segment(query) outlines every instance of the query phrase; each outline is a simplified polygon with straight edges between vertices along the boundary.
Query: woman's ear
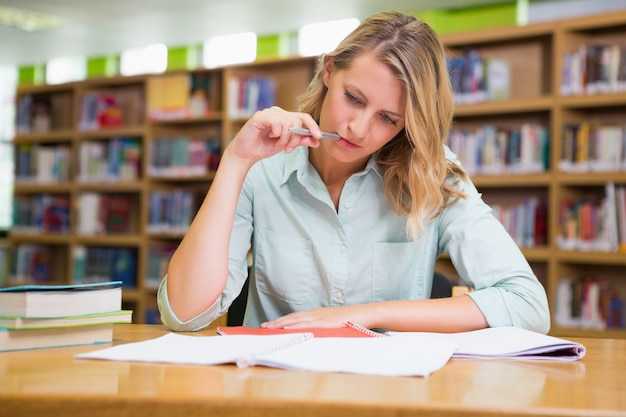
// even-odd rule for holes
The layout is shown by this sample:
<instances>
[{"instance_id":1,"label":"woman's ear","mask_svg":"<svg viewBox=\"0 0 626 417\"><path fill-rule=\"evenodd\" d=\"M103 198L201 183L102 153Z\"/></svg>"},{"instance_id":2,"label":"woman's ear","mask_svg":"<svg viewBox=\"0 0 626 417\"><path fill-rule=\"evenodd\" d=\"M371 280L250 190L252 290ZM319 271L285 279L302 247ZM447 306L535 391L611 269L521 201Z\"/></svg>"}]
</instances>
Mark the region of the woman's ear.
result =
<instances>
[{"instance_id":1,"label":"woman's ear","mask_svg":"<svg viewBox=\"0 0 626 417\"><path fill-rule=\"evenodd\" d=\"M330 77L333 67L333 58L331 57L326 56L325 58L324 56L323 77L323 81L325 86L328 87L330 81Z\"/></svg>"}]
</instances>

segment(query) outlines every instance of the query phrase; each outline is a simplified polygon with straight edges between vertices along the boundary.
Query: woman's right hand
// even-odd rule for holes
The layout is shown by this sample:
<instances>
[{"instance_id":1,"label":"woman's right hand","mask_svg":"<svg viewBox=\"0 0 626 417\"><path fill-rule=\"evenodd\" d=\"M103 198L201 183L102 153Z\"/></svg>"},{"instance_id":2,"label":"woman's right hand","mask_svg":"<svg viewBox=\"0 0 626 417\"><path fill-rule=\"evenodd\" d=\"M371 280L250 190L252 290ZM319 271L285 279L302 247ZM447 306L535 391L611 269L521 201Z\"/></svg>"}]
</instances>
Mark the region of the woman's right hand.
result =
<instances>
[{"instance_id":1,"label":"woman's right hand","mask_svg":"<svg viewBox=\"0 0 626 417\"><path fill-rule=\"evenodd\" d=\"M289 153L299 146L318 147L321 136L320 128L309 114L297 112L290 112L274 105L273 107L258 111L244 124L228 147L230 151L239 158L253 164L261 160L272 156L282 151ZM289 127L305 127L311 131L312 136L306 136L295 134L289 131Z\"/></svg>"}]
</instances>

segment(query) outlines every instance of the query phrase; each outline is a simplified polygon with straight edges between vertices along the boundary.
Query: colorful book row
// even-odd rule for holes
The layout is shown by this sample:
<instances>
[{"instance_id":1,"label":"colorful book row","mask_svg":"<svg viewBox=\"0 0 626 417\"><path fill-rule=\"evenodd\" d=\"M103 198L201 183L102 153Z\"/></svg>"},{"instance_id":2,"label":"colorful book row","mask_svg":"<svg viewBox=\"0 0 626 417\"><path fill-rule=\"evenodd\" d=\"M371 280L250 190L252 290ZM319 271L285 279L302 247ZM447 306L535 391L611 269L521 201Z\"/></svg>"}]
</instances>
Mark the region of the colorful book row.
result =
<instances>
[{"instance_id":1,"label":"colorful book row","mask_svg":"<svg viewBox=\"0 0 626 417\"><path fill-rule=\"evenodd\" d=\"M573 95L607 93L613 93L626 91L626 46L615 44L595 44L591 43L583 45L573 52L565 54L563 58L563 78L560 92L564 95Z\"/></svg>"},{"instance_id":2,"label":"colorful book row","mask_svg":"<svg viewBox=\"0 0 626 417\"><path fill-rule=\"evenodd\" d=\"M228 85L228 115L232 118L248 118L258 110L273 106L276 102L276 80L270 77L258 76L235 76L230 79Z\"/></svg>"},{"instance_id":3,"label":"colorful book row","mask_svg":"<svg viewBox=\"0 0 626 417\"><path fill-rule=\"evenodd\" d=\"M527 198L522 203L513 205L492 204L491 206L495 217L502 223L507 231L519 246L530 248L534 247L545 246L547 241L547 205L537 198Z\"/></svg>"},{"instance_id":4,"label":"colorful book row","mask_svg":"<svg viewBox=\"0 0 626 417\"><path fill-rule=\"evenodd\" d=\"M561 158L559 164L559 170L563 172L617 172L626 170L626 133L625 126L620 124L598 124L587 122L577 124L567 124L563 129Z\"/></svg>"},{"instance_id":5,"label":"colorful book row","mask_svg":"<svg viewBox=\"0 0 626 417\"><path fill-rule=\"evenodd\" d=\"M15 196L13 204L13 214L12 231L15 233L68 233L70 229L70 205L68 196L45 194L40 194L36 195L31 195Z\"/></svg>"},{"instance_id":6,"label":"colorful book row","mask_svg":"<svg viewBox=\"0 0 626 417\"><path fill-rule=\"evenodd\" d=\"M139 138L113 138L108 140L81 142L79 148L79 163L78 182L103 182L134 181L139 177L141 170L141 146Z\"/></svg>"},{"instance_id":7,"label":"colorful book row","mask_svg":"<svg viewBox=\"0 0 626 417\"><path fill-rule=\"evenodd\" d=\"M43 144L21 143L15 146L15 166L14 170L16 183L32 183L41 184L65 182L69 181L71 172L71 154L69 145L65 144Z\"/></svg>"},{"instance_id":8,"label":"colorful book row","mask_svg":"<svg viewBox=\"0 0 626 417\"><path fill-rule=\"evenodd\" d=\"M477 174L489 175L538 173L547 171L549 164L549 133L547 128L538 124L525 123L518 130L499 127L492 125L486 125L477 129L468 129L456 128L451 131L448 140L448 145L460 161L467 172L472 175Z\"/></svg>"},{"instance_id":9,"label":"colorful book row","mask_svg":"<svg viewBox=\"0 0 626 417\"><path fill-rule=\"evenodd\" d=\"M77 233L85 235L122 234L126 234L134 232L136 226L134 220L136 213L136 200L132 195L122 194L111 194L91 192L83 192L78 197L78 210Z\"/></svg>"},{"instance_id":10,"label":"colorful book row","mask_svg":"<svg viewBox=\"0 0 626 417\"><path fill-rule=\"evenodd\" d=\"M151 245L148 250L148 252L146 286L149 288L154 289L158 288L159 284L167 272L167 268L170 259L178 246L174 244L164 244L162 245Z\"/></svg>"},{"instance_id":11,"label":"colorful book row","mask_svg":"<svg viewBox=\"0 0 626 417\"><path fill-rule=\"evenodd\" d=\"M136 288L137 282L137 249L128 247L117 247L75 246L72 252L73 272L73 283L78 284L98 282L120 281L123 288Z\"/></svg>"},{"instance_id":12,"label":"colorful book row","mask_svg":"<svg viewBox=\"0 0 626 417\"><path fill-rule=\"evenodd\" d=\"M81 104L79 126L79 130L97 130L101 128L118 127L124 125L124 114L123 109L116 96L113 94L102 92L88 92L83 95Z\"/></svg>"},{"instance_id":13,"label":"colorful book row","mask_svg":"<svg viewBox=\"0 0 626 417\"><path fill-rule=\"evenodd\" d=\"M149 216L148 232L153 233L163 233L184 234L189 227L197 210L196 203L196 197L192 192L184 190L175 190L171 191L154 191L150 193Z\"/></svg>"},{"instance_id":14,"label":"colorful book row","mask_svg":"<svg viewBox=\"0 0 626 417\"><path fill-rule=\"evenodd\" d=\"M198 139L194 139L186 137L178 138L160 138L156 139L152 142L150 163L148 170L149 177L164 177L171 178L195 176L201 176L216 171L220 158L220 138Z\"/></svg>"},{"instance_id":15,"label":"colorful book row","mask_svg":"<svg viewBox=\"0 0 626 417\"><path fill-rule=\"evenodd\" d=\"M626 186L617 186L612 183L606 183L604 196L600 199L591 197L572 199L564 199L560 202L559 213L559 226L560 230L556 245L563 250L601 251L606 252L626 251Z\"/></svg>"},{"instance_id":16,"label":"colorful book row","mask_svg":"<svg viewBox=\"0 0 626 417\"><path fill-rule=\"evenodd\" d=\"M560 326L566 327L604 330L608 328L617 329L626 329L626 314L624 298L620 296L619 292L615 286L611 284L611 281L600 278L566 279L559 281L556 291L555 323Z\"/></svg>"},{"instance_id":17,"label":"colorful book row","mask_svg":"<svg viewBox=\"0 0 626 417\"><path fill-rule=\"evenodd\" d=\"M35 284L50 284L53 280L53 274L55 258L55 252L51 246L35 244L25 243L19 245L12 253L13 259L11 272L9 278L12 284L26 283Z\"/></svg>"},{"instance_id":18,"label":"colorful book row","mask_svg":"<svg viewBox=\"0 0 626 417\"><path fill-rule=\"evenodd\" d=\"M448 57L447 63L454 94L454 99L457 104L469 104L492 100L501 100L510 98L511 72L510 65L507 61L491 56L486 56L482 50L474 49L468 49L457 55Z\"/></svg>"}]
</instances>

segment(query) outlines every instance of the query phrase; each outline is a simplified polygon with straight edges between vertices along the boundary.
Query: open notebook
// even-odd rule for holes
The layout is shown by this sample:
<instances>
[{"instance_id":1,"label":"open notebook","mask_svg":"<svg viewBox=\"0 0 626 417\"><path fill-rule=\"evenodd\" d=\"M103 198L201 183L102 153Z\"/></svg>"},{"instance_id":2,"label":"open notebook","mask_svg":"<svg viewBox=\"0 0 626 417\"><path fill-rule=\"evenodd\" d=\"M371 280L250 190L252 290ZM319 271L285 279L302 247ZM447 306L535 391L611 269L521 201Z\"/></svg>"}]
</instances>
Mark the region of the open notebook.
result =
<instances>
[{"instance_id":1,"label":"open notebook","mask_svg":"<svg viewBox=\"0 0 626 417\"><path fill-rule=\"evenodd\" d=\"M584 346L564 340L515 328L503 327L463 333L447 334L414 332L402 333L389 332L389 337L314 337L314 333L292 333L260 335L256 334L240 334L225 336L201 336L170 333L155 339L115 346L101 350L75 355L79 359L91 359L209 365L233 363L241 367L257 365L302 371L333 372L394 376L427 376L443 367L452 357L469 357L558 360L573 360L582 358L586 352Z\"/></svg>"},{"instance_id":2,"label":"open notebook","mask_svg":"<svg viewBox=\"0 0 626 417\"><path fill-rule=\"evenodd\" d=\"M514 327L496 327L479 330L457 333L419 333L423 335L450 342L457 345L453 358L474 358L503 359L568 361L582 359L586 353L586 347L579 343ZM395 332L386 333L395 337L405 337L413 333Z\"/></svg>"}]
</instances>

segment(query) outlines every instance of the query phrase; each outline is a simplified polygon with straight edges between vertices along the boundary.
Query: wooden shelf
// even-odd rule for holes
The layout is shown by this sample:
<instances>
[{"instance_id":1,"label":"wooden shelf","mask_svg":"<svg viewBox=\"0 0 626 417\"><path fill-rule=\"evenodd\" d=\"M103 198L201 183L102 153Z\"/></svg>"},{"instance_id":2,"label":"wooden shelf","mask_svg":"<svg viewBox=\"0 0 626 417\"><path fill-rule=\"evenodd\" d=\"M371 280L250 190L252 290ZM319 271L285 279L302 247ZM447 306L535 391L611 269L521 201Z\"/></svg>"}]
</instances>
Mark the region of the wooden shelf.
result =
<instances>
[{"instance_id":1,"label":"wooden shelf","mask_svg":"<svg viewBox=\"0 0 626 417\"><path fill-rule=\"evenodd\" d=\"M505 100L491 101L473 104L458 105L455 109L455 117L481 116L486 115L503 115L517 113L522 113L550 111L554 103L554 99L550 96L546 97L527 98L516 100Z\"/></svg>"},{"instance_id":2,"label":"wooden shelf","mask_svg":"<svg viewBox=\"0 0 626 417\"><path fill-rule=\"evenodd\" d=\"M37 142L42 143L51 142L70 141L74 137L75 131L68 129L64 129L62 130L54 130L47 132L26 133L16 134L13 140L15 144Z\"/></svg>"},{"instance_id":3,"label":"wooden shelf","mask_svg":"<svg viewBox=\"0 0 626 417\"><path fill-rule=\"evenodd\" d=\"M31 194L54 193L69 193L73 188L73 184L67 183L57 183L19 182L14 183L14 194Z\"/></svg>"},{"instance_id":4,"label":"wooden shelf","mask_svg":"<svg viewBox=\"0 0 626 417\"><path fill-rule=\"evenodd\" d=\"M113 127L107 128L103 128L95 130L79 130L78 135L79 139L101 139L114 137L135 136L141 136L145 134L146 128L144 125L135 125L133 126Z\"/></svg>"},{"instance_id":5,"label":"wooden shelf","mask_svg":"<svg viewBox=\"0 0 626 417\"><path fill-rule=\"evenodd\" d=\"M111 235L94 236L84 235L76 235L75 240L76 243L84 245L101 246L119 246L123 247L132 246L141 246L144 242L144 238L139 234L119 234L115 235L111 234Z\"/></svg>"},{"instance_id":6,"label":"wooden shelf","mask_svg":"<svg viewBox=\"0 0 626 417\"><path fill-rule=\"evenodd\" d=\"M562 262L572 264L584 264L607 265L612 265L622 267L626 267L626 253L622 252L608 252L574 251L557 251L556 258Z\"/></svg>"},{"instance_id":7,"label":"wooden shelf","mask_svg":"<svg viewBox=\"0 0 626 417\"><path fill-rule=\"evenodd\" d=\"M513 174L491 175L474 175L471 177L472 181L477 187L482 188L511 187L519 188L524 187L547 187L553 182L553 176L548 173L538 173L536 174Z\"/></svg>"},{"instance_id":8,"label":"wooden shelf","mask_svg":"<svg viewBox=\"0 0 626 417\"><path fill-rule=\"evenodd\" d=\"M119 181L112 181L110 182L78 182L76 186L78 191L87 191L110 192L142 192L145 186L142 181L129 182Z\"/></svg>"}]
</instances>

